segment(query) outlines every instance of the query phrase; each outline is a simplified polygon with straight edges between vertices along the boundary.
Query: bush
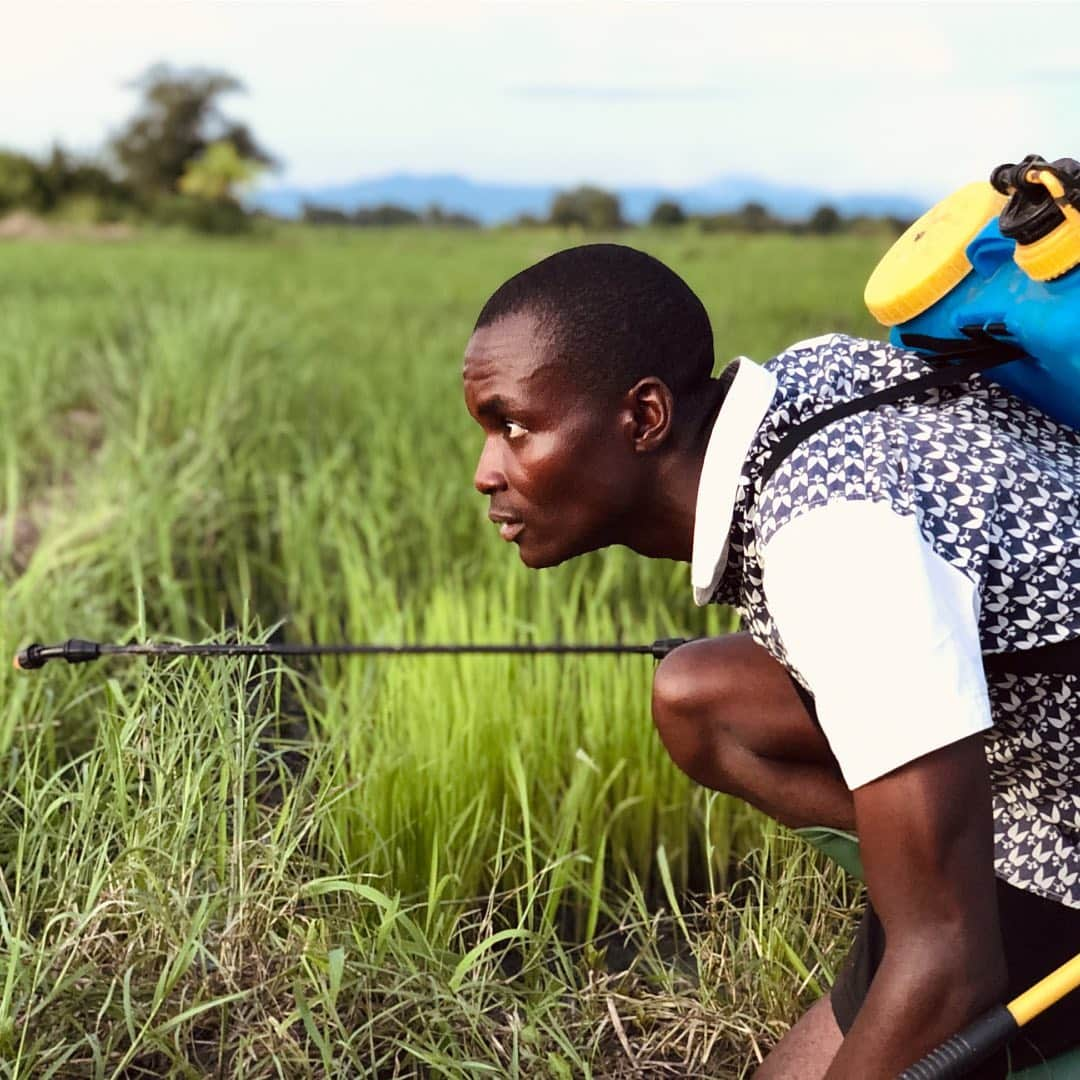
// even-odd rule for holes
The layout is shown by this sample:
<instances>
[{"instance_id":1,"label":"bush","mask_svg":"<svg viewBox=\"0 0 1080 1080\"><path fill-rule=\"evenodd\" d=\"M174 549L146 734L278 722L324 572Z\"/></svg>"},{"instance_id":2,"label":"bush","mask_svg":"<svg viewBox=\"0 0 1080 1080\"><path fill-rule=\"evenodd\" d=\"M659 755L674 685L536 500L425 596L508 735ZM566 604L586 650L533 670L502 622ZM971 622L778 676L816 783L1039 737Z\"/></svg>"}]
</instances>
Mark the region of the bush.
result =
<instances>
[{"instance_id":1,"label":"bush","mask_svg":"<svg viewBox=\"0 0 1080 1080\"><path fill-rule=\"evenodd\" d=\"M680 225L686 223L687 217L680 204L671 200L662 200L656 204L651 213L649 220L650 225L663 227Z\"/></svg>"},{"instance_id":2,"label":"bush","mask_svg":"<svg viewBox=\"0 0 1080 1080\"><path fill-rule=\"evenodd\" d=\"M599 188L586 185L557 194L552 204L549 223L563 227L578 226L586 229L609 230L621 228L624 224L619 200L616 195Z\"/></svg>"},{"instance_id":3,"label":"bush","mask_svg":"<svg viewBox=\"0 0 1080 1080\"><path fill-rule=\"evenodd\" d=\"M55 217L64 222L76 225L89 225L114 223L126 220L132 216L131 208L120 201L82 192L64 198L56 205Z\"/></svg>"},{"instance_id":4,"label":"bush","mask_svg":"<svg viewBox=\"0 0 1080 1080\"><path fill-rule=\"evenodd\" d=\"M32 159L23 155L9 152L0 152L0 213L15 209L23 209L40 212L47 209L47 201L40 169Z\"/></svg>"},{"instance_id":5,"label":"bush","mask_svg":"<svg viewBox=\"0 0 1080 1080\"><path fill-rule=\"evenodd\" d=\"M154 221L164 225L185 227L201 233L217 235L233 235L248 232L252 229L252 221L240 205L228 200L214 201L180 195L156 199L152 205L151 212Z\"/></svg>"}]
</instances>

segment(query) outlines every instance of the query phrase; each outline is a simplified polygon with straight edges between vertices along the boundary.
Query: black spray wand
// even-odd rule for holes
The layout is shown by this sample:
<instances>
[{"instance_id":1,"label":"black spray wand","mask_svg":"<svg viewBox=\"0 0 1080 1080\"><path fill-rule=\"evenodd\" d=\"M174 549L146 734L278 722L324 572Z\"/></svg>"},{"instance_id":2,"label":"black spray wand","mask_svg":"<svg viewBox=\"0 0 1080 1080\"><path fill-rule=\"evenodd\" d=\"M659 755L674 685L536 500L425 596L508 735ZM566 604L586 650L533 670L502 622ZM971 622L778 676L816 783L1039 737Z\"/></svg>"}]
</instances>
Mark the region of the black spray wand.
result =
<instances>
[{"instance_id":1,"label":"black spray wand","mask_svg":"<svg viewBox=\"0 0 1080 1080\"><path fill-rule=\"evenodd\" d=\"M677 638L660 639L650 644L624 644L620 643L586 644L561 643L531 644L411 644L386 645L363 643L306 644L249 643L195 644L138 644L122 645L72 638L60 644L52 645L32 644L19 651L14 658L14 667L19 670L36 670L51 660L63 659L70 664L84 663L108 656L178 657L305 656L331 655L352 656L394 655L468 655L473 654L554 655L647 654L659 661L675 648L691 639Z\"/></svg>"}]
</instances>

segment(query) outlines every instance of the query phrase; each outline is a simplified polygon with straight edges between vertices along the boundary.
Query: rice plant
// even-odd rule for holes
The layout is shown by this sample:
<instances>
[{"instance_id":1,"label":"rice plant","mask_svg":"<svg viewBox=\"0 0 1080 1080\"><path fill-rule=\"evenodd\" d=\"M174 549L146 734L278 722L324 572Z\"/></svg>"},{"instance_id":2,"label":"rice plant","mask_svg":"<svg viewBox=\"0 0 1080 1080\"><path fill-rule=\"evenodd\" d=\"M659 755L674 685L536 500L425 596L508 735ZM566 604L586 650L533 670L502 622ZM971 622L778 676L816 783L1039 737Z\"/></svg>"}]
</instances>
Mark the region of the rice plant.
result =
<instances>
[{"instance_id":1,"label":"rice plant","mask_svg":"<svg viewBox=\"0 0 1080 1080\"><path fill-rule=\"evenodd\" d=\"M695 788L667 761L649 721L649 659L442 657L324 661L303 665L244 662L113 663L0 675L0 761L0 1060L7 1076L742 1076L828 981L845 942L854 895L840 875L739 802ZM0 644L9 654L29 640L220 640L224 637L383 641L641 641L730 630L730 613L692 607L686 568L609 550L537 575L495 536L469 483L479 442L460 399L460 354L482 300L511 272L575 240L557 233L398 231L340 234L290 229L255 241L211 242L152 235L119 245L46 244L5 247L0 272L0 361L4 362ZM761 358L790 341L832 328L869 331L860 285L886 239L730 238L675 231L631 238L684 273L712 314L721 363L738 352Z\"/></svg>"}]
</instances>

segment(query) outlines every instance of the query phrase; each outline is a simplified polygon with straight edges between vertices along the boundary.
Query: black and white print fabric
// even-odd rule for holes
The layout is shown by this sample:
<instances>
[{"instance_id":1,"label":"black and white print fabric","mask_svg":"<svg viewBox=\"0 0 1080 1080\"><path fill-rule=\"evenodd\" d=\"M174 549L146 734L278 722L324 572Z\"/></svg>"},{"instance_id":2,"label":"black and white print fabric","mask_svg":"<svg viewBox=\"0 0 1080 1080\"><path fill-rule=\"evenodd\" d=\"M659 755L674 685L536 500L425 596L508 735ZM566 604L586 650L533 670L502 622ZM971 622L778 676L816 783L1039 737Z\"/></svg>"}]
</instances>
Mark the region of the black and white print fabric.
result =
<instances>
[{"instance_id":1,"label":"black and white print fabric","mask_svg":"<svg viewBox=\"0 0 1080 1080\"><path fill-rule=\"evenodd\" d=\"M728 564L712 601L736 605L753 637L804 682L787 658L763 592L760 550L779 528L810 510L836 500L875 500L916 519L921 533L938 554L974 581L980 594L980 635L983 653L1023 650L1080 636L1080 436L984 378L974 378L963 388L945 388L918 402L884 406L835 421L800 444L759 492L757 479L777 442L793 425L832 406L927 373L927 363L916 354L880 342L832 335L790 348L765 365L779 380L776 393L743 467L733 520ZM989 685L994 725L985 735L993 794L996 874L1012 885L1080 908L1080 676L994 676Z\"/></svg>"}]
</instances>

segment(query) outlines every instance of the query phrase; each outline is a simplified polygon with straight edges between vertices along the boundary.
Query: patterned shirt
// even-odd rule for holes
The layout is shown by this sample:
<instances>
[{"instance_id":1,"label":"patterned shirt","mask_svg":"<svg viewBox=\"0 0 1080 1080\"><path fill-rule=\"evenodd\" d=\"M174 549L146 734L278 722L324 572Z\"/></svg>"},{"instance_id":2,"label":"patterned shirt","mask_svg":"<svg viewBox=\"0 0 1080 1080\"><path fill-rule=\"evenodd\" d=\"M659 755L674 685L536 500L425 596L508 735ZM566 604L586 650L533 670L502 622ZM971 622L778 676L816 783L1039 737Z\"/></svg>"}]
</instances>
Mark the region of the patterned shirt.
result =
<instances>
[{"instance_id":1,"label":"patterned shirt","mask_svg":"<svg viewBox=\"0 0 1080 1080\"><path fill-rule=\"evenodd\" d=\"M733 383L706 455L702 486L722 505L704 514L700 491L692 577L698 602L730 603L739 609L752 636L813 693L814 687L789 656L765 591L767 548L781 530L812 512L836 503L877 503L913 523L929 549L971 583L982 653L1022 650L1080 637L1080 436L987 380L975 377L964 388L945 388L920 401L881 406L834 421L798 445L760 491L759 477L774 447L792 426L837 404L925 374L928 366L918 355L880 342L831 335L793 346L766 364L770 394ZM1080 677L1069 673L981 678L977 693L988 694L992 724L985 736L992 790L996 873L1012 885L1080 908L1080 704L1076 694ZM759 422L750 435L726 424L737 389ZM730 507L715 480L720 459L742 454L731 476ZM898 737L876 729L868 709L865 736L868 740ZM844 642L836 642L837 663L843 660ZM904 679L918 680L919 672L904 671Z\"/></svg>"}]
</instances>

